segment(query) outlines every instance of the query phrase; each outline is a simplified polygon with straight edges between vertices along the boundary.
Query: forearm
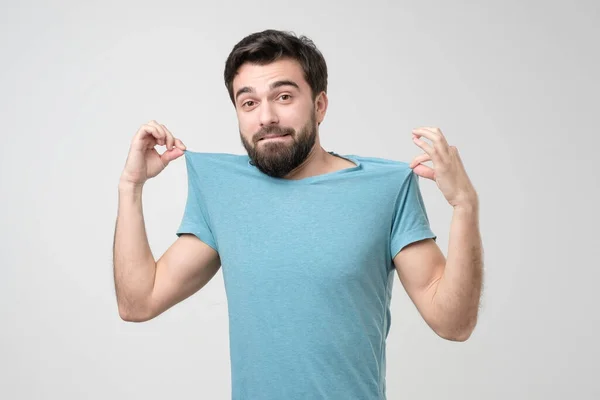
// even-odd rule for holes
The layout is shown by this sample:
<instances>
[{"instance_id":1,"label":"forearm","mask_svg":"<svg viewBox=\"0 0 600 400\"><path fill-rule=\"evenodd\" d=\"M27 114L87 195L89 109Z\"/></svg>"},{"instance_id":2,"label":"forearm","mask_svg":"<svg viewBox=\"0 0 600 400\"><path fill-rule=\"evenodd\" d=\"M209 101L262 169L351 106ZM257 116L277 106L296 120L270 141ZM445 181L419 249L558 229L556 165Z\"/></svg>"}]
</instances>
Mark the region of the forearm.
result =
<instances>
[{"instance_id":1,"label":"forearm","mask_svg":"<svg viewBox=\"0 0 600 400\"><path fill-rule=\"evenodd\" d=\"M447 336L452 338L463 339L469 336L476 324L482 285L483 267L483 249L479 227L479 212L478 205L475 201L467 206L458 206L454 208L451 224L447 260L443 275L438 284L433 301L440 326L444 326Z\"/></svg>"},{"instance_id":2,"label":"forearm","mask_svg":"<svg viewBox=\"0 0 600 400\"><path fill-rule=\"evenodd\" d=\"M119 184L119 199L118 212L115 230L113 253L114 275L116 293L120 316L125 319L134 319L138 316L144 314L146 305L153 288L156 269L156 264L148 242L143 215L142 200L142 188L129 185Z\"/></svg>"}]
</instances>

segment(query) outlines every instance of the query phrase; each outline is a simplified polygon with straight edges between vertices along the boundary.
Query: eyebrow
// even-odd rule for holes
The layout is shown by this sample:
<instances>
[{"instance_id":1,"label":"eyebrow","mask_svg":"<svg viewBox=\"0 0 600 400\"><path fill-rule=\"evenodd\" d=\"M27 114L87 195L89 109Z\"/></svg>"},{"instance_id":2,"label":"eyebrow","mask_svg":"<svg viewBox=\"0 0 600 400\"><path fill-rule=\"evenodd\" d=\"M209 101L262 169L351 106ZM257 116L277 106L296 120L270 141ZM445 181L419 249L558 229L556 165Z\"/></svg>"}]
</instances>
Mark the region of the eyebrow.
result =
<instances>
[{"instance_id":1,"label":"eyebrow","mask_svg":"<svg viewBox=\"0 0 600 400\"><path fill-rule=\"evenodd\" d=\"M273 90L279 87L286 86L291 86L300 89L298 83L297 85L294 81L288 80L282 80L271 83L269 87L269 90ZM237 91L235 96L236 100L241 94L248 93L255 93L255 88L246 86L241 88Z\"/></svg>"}]
</instances>

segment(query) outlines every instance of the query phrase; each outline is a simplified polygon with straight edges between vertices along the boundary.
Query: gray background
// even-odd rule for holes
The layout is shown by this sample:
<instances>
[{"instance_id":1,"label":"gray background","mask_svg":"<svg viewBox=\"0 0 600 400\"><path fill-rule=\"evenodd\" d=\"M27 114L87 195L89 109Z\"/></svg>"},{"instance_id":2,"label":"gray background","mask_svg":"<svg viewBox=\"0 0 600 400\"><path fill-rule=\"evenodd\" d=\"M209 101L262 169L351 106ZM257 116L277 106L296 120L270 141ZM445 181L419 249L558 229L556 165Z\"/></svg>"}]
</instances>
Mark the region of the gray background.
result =
<instances>
[{"instance_id":1,"label":"gray background","mask_svg":"<svg viewBox=\"0 0 600 400\"><path fill-rule=\"evenodd\" d=\"M227 311L221 271L204 289L152 321L141 324L127 323L118 317L112 278L112 240L117 208L117 185L133 135L141 124L153 118L164 124L192 150L243 154L235 114L222 81L224 61L234 44L248 33L269 28L284 29L311 36L327 59L330 75L328 114L320 129L323 146L328 150L408 161L421 152L411 141L411 128L437 125L458 149L481 200L481 226L485 250L485 287L479 324L467 343L440 340L424 323L397 280L392 301L393 321L388 343L388 399L600 399L597 362L599 357L598 264L598 146L600 6L598 2L499 1L495 2L367 2L347 3L260 1L202 5L198 2L79 2L3 1L0 16L0 122L2 129L0 223L0 399L228 399L230 392ZM173 243L183 211L187 189L185 163L182 157L144 187L144 212L152 250L157 258ZM434 231L445 255L452 211L434 182L423 180L422 189Z\"/></svg>"}]
</instances>

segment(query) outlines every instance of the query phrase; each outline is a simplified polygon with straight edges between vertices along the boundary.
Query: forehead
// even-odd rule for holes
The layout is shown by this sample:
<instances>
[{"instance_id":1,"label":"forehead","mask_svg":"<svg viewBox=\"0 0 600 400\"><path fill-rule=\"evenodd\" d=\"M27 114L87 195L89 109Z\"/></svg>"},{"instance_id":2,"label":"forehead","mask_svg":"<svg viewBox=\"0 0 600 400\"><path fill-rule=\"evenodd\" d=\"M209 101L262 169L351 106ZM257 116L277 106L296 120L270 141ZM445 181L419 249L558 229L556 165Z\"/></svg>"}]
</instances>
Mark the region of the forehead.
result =
<instances>
[{"instance_id":1,"label":"forehead","mask_svg":"<svg viewBox=\"0 0 600 400\"><path fill-rule=\"evenodd\" d=\"M264 89L272 82L280 80L291 80L298 84L301 88L308 85L304 77L304 73L300 64L294 60L285 58L263 65L248 63L244 63L238 70L233 82L233 88L234 94L239 88L246 87L252 87L258 89Z\"/></svg>"}]
</instances>

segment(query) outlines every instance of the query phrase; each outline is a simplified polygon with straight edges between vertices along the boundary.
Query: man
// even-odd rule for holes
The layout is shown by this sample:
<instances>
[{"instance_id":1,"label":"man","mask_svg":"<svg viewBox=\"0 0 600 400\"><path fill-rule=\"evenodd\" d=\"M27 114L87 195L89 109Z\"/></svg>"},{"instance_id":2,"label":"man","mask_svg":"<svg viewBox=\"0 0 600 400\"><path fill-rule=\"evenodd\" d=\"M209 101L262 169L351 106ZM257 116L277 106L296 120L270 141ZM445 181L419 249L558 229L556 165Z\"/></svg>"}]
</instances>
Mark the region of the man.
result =
<instances>
[{"instance_id":1,"label":"man","mask_svg":"<svg viewBox=\"0 0 600 400\"><path fill-rule=\"evenodd\" d=\"M119 209L115 231L114 256L115 283L120 317L127 321L148 321L200 290L222 266L229 311L232 399L386 399L385 341L390 328L390 302L395 271L426 323L442 338L464 342L476 326L482 275L482 248L478 225L478 197L464 169L456 148L449 145L439 128L422 127L412 131L414 144L425 151L410 163L324 151L319 142L319 126L327 113L327 67L321 54L308 38L272 30L251 34L234 47L225 65L225 83L238 117L240 137L248 155L191 152L165 126L154 121L143 124L134 137L119 186ZM146 239L141 201L143 183L184 153L188 172L188 198L176 242L155 262ZM434 240L418 184L417 175L435 181L453 209L447 261ZM155 149L156 145L167 146L162 156ZM422 164L431 160L433 168Z\"/></svg>"}]
</instances>

